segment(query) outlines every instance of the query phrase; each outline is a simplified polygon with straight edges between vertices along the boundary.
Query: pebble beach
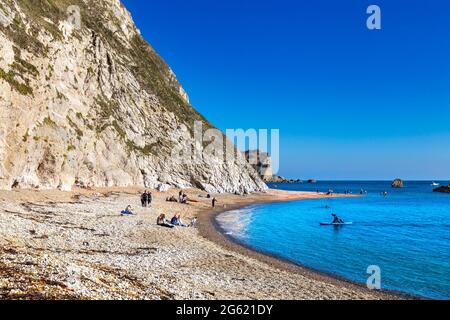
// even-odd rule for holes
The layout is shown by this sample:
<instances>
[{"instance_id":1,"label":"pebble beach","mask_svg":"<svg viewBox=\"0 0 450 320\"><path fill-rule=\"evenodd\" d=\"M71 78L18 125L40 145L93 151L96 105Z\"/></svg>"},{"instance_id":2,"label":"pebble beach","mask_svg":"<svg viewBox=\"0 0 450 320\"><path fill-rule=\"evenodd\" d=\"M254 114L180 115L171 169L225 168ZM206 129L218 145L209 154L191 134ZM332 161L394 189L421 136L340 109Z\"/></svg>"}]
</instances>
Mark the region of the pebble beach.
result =
<instances>
[{"instance_id":1,"label":"pebble beach","mask_svg":"<svg viewBox=\"0 0 450 320\"><path fill-rule=\"evenodd\" d=\"M370 291L362 286L330 277L259 253L232 242L218 231L214 223L214 217L222 211L255 203L324 197L324 194L270 190L266 193L243 196L233 195L216 195L219 204L213 211L205 193L198 190L186 190L190 200L188 204L165 202L168 196L177 195L178 189L162 193L153 191L153 202L150 208L140 207L139 193L144 190L136 188L116 189L75 190L71 192L19 190L15 191L0 191L0 299L86 299L90 300L143 299L305 299L392 299L398 297L389 293ZM170 217L178 212L186 222L197 216L199 220L197 227L185 228L179 227L171 229L157 226L156 219L161 212ZM136 214L132 216L121 216L120 211L131 204Z\"/></svg>"}]
</instances>

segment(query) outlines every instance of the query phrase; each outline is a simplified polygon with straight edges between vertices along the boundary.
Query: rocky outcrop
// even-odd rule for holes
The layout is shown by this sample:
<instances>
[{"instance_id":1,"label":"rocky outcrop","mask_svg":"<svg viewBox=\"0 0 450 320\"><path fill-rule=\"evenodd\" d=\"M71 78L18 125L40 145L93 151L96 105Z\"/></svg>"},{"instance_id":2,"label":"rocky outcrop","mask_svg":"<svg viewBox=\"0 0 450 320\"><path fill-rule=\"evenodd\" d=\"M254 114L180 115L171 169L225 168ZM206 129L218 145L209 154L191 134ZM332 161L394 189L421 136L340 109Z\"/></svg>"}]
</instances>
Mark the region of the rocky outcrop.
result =
<instances>
[{"instance_id":1,"label":"rocky outcrop","mask_svg":"<svg viewBox=\"0 0 450 320\"><path fill-rule=\"evenodd\" d=\"M392 188L403 188L404 186L404 182L400 179L395 179L392 183Z\"/></svg>"},{"instance_id":2,"label":"rocky outcrop","mask_svg":"<svg viewBox=\"0 0 450 320\"><path fill-rule=\"evenodd\" d=\"M272 168L272 160L269 153L256 150L245 151L245 158L252 166L257 172L263 180L268 181L274 176Z\"/></svg>"},{"instance_id":3,"label":"rocky outcrop","mask_svg":"<svg viewBox=\"0 0 450 320\"><path fill-rule=\"evenodd\" d=\"M298 183L303 182L300 180L290 179L277 175L275 175L272 166L272 159L269 153L257 150L245 151L245 158L252 166L260 176L262 180L266 183Z\"/></svg>"},{"instance_id":4,"label":"rocky outcrop","mask_svg":"<svg viewBox=\"0 0 450 320\"><path fill-rule=\"evenodd\" d=\"M289 184L298 183L303 183L303 181L299 179L289 179L282 176L275 175L271 177L266 177L262 180L267 183L291 183Z\"/></svg>"},{"instance_id":5,"label":"rocky outcrop","mask_svg":"<svg viewBox=\"0 0 450 320\"><path fill-rule=\"evenodd\" d=\"M450 193L450 185L446 186L442 186L434 189L433 191L435 192L446 193Z\"/></svg>"},{"instance_id":6,"label":"rocky outcrop","mask_svg":"<svg viewBox=\"0 0 450 320\"><path fill-rule=\"evenodd\" d=\"M213 127L189 103L188 97L172 71L140 34L127 11L119 0L97 0L49 1L9 0L1 2L0 49L0 189L19 188L59 188L67 191L74 185L85 187L94 186L126 186L137 185L164 190L170 187L197 187L212 192L241 192L261 191L267 188L256 172L239 152L233 161L226 162L214 154L203 154L194 161L180 162L173 154L174 150L196 150L203 148L193 140L194 122L199 120L205 130ZM80 21L67 14L76 9L80 12Z\"/></svg>"}]
</instances>

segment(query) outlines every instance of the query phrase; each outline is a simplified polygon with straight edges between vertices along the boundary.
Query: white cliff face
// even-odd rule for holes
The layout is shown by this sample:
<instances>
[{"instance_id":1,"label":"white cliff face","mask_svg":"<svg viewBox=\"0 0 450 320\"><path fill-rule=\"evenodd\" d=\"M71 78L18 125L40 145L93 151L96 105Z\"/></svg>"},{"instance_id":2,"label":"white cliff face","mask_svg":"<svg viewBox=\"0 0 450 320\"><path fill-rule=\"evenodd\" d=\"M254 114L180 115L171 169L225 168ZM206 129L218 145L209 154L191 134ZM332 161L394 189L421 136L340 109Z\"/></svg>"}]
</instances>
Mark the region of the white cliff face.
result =
<instances>
[{"instance_id":1,"label":"white cliff face","mask_svg":"<svg viewBox=\"0 0 450 320\"><path fill-rule=\"evenodd\" d=\"M16 16L9 26L0 25L0 189L21 188L57 188L69 190L75 185L86 186L122 186L141 185L149 188L198 187L213 192L248 192L266 190L265 185L240 153L234 162L222 162L212 155L204 155L199 162L180 163L171 156L172 149L194 144L191 134L194 121L201 121L208 127L208 122L190 106L187 95L168 66L141 37L130 16L119 0L32 1L26 0L6 0L1 2L0 13L4 16ZM66 18L67 6L75 4L81 9L81 30Z\"/></svg>"}]
</instances>

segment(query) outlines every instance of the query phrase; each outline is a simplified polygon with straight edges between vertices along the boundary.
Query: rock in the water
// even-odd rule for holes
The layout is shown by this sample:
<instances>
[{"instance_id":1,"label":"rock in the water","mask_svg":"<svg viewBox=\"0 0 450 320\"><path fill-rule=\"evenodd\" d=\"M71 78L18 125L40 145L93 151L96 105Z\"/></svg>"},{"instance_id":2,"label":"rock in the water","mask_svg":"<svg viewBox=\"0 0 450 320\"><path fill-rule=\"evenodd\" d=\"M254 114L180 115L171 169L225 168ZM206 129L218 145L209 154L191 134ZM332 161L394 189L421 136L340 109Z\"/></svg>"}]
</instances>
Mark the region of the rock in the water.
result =
<instances>
[{"instance_id":1,"label":"rock in the water","mask_svg":"<svg viewBox=\"0 0 450 320\"><path fill-rule=\"evenodd\" d=\"M0 189L30 188L70 190L74 186L92 187L139 186L164 190L168 187L202 187L211 192L246 192L267 190L267 187L239 151L234 161L219 161L217 154L203 154L195 161L179 162L173 155L174 150L196 150L198 143L194 138L195 121L202 123L204 129L213 128L191 105L186 94L170 68L140 34L129 13L119 0L23 1L1 1L0 12L15 22L0 28ZM79 26L67 14L69 4L80 9L82 16Z\"/></svg>"},{"instance_id":2,"label":"rock in the water","mask_svg":"<svg viewBox=\"0 0 450 320\"><path fill-rule=\"evenodd\" d=\"M446 186L442 186L437 188L432 191L436 192L445 193L450 193L450 185Z\"/></svg>"},{"instance_id":3,"label":"rock in the water","mask_svg":"<svg viewBox=\"0 0 450 320\"><path fill-rule=\"evenodd\" d=\"M317 180L313 179L309 179L308 182L308 183L313 184L317 183Z\"/></svg>"},{"instance_id":4,"label":"rock in the water","mask_svg":"<svg viewBox=\"0 0 450 320\"><path fill-rule=\"evenodd\" d=\"M404 182L400 179L395 179L392 183L392 187L395 188L403 188L404 186Z\"/></svg>"}]
</instances>

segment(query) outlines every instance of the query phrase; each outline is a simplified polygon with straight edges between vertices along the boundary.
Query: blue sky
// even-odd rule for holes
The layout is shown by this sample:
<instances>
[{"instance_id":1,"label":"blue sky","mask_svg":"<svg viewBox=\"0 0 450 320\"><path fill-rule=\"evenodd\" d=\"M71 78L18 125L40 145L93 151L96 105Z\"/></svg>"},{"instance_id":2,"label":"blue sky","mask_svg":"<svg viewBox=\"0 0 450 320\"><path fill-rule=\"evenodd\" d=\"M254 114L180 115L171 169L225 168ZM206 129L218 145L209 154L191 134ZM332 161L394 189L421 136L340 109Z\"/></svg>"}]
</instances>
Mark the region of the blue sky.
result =
<instances>
[{"instance_id":1,"label":"blue sky","mask_svg":"<svg viewBox=\"0 0 450 320\"><path fill-rule=\"evenodd\" d=\"M408 179L450 179L450 1L446 0L387 0L317 0L313 1L287 0L232 0L222 1L200 0L167 0L149 1L123 0L143 35L173 69L190 96L192 104L215 125L223 130L230 128L255 128L280 129L280 174L290 177L326 179L390 179L397 177ZM369 31L366 27L366 8L375 3L382 9L382 30Z\"/></svg>"}]
</instances>

